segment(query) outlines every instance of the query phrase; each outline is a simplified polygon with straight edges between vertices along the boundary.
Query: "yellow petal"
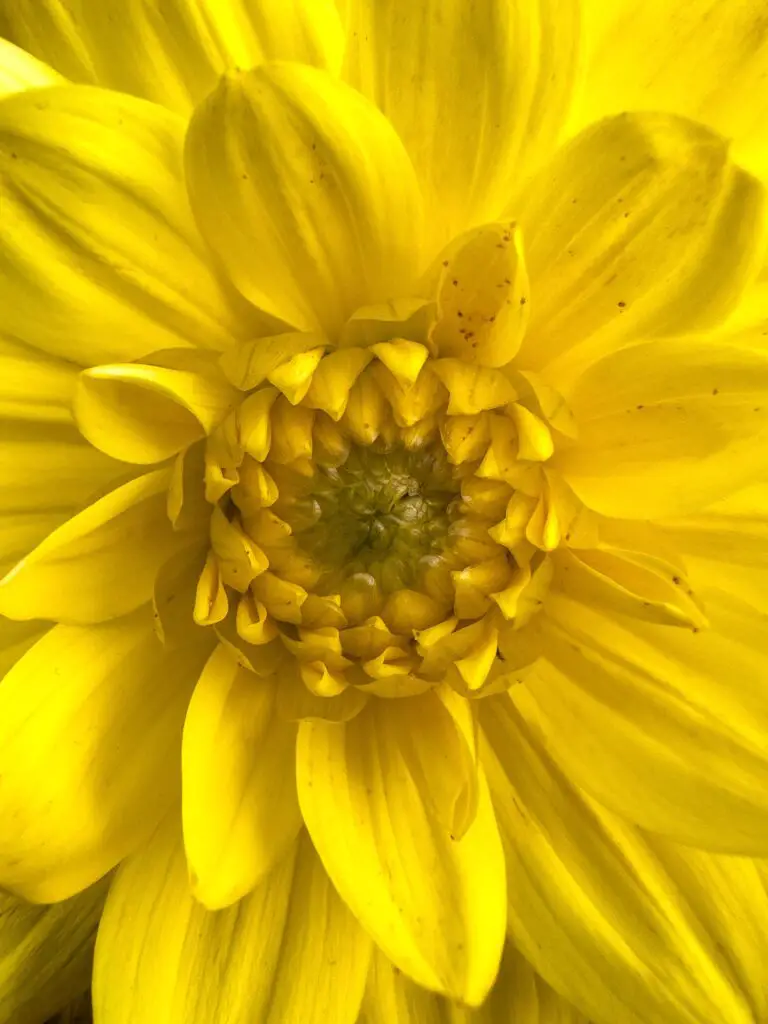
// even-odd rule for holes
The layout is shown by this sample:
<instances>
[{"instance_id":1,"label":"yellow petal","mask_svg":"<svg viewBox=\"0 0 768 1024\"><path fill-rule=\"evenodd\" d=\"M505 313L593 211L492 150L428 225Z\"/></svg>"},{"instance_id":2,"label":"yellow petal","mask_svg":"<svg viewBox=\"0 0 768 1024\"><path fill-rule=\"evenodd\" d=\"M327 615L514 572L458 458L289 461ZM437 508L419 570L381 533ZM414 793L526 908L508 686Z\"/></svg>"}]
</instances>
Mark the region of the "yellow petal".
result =
<instances>
[{"instance_id":1,"label":"yellow petal","mask_svg":"<svg viewBox=\"0 0 768 1024\"><path fill-rule=\"evenodd\" d=\"M107 892L109 882L105 879L79 894L53 906L35 906L0 893L0 1019L6 1024L35 1024L56 1015L89 988L93 949L97 926Z\"/></svg>"},{"instance_id":2,"label":"yellow petal","mask_svg":"<svg viewBox=\"0 0 768 1024\"><path fill-rule=\"evenodd\" d=\"M64 84L65 79L54 69L4 38L0 38L0 96L29 89Z\"/></svg>"},{"instance_id":3,"label":"yellow petal","mask_svg":"<svg viewBox=\"0 0 768 1024\"><path fill-rule=\"evenodd\" d=\"M761 265L766 241L765 197L760 184L733 164L726 139L693 122L658 113L620 115L590 127L561 149L523 191L513 209L526 237L526 258L532 293L531 320L517 360L519 368L537 370L547 366L547 380L560 389L578 366L640 334L668 334L707 326L726 318Z\"/></svg>"},{"instance_id":4,"label":"yellow petal","mask_svg":"<svg viewBox=\"0 0 768 1024\"><path fill-rule=\"evenodd\" d=\"M213 430L235 404L237 392L227 381L213 372L209 374L142 364L118 364L98 367L81 373L74 400L74 412L81 432L96 447L108 454L128 462L143 464L158 462L176 454Z\"/></svg>"},{"instance_id":5,"label":"yellow petal","mask_svg":"<svg viewBox=\"0 0 768 1024\"><path fill-rule=\"evenodd\" d=\"M700 338L665 339L628 347L595 363L578 379L568 399L579 426L578 440L553 463L587 507L609 516L643 519L686 514L703 507L760 476L765 464L765 437L768 433L768 350L733 346L704 335Z\"/></svg>"},{"instance_id":6,"label":"yellow petal","mask_svg":"<svg viewBox=\"0 0 768 1024\"><path fill-rule=\"evenodd\" d=\"M223 350L256 322L232 304L210 269L188 206L181 167L184 122L167 111L131 97L87 87L65 86L19 93L4 99L0 112L0 200L3 209L4 271L0 284L3 332L32 346L84 365L136 359L151 351L186 345Z\"/></svg>"},{"instance_id":7,"label":"yellow petal","mask_svg":"<svg viewBox=\"0 0 768 1024\"><path fill-rule=\"evenodd\" d=\"M0 840L0 880L4 886L36 901L60 900L93 882L143 841L179 795L178 763L183 717L194 683L209 649L207 636L167 655L152 631L151 616L143 610L101 627L55 626L12 667L0 685L0 813L5 824Z\"/></svg>"},{"instance_id":8,"label":"yellow petal","mask_svg":"<svg viewBox=\"0 0 768 1024\"><path fill-rule=\"evenodd\" d=\"M589 1024L578 1010L555 993L509 943L505 948L497 980L488 998L480 1008L471 1009L431 993L417 985L394 967L380 951L374 950L359 1024Z\"/></svg>"},{"instance_id":9,"label":"yellow petal","mask_svg":"<svg viewBox=\"0 0 768 1024\"><path fill-rule=\"evenodd\" d=\"M300 805L313 841L338 891L387 956L419 984L476 1005L482 1001L495 979L503 943L505 885L501 850L485 786L481 778L477 816L463 838L457 841L437 825L409 771L396 728L374 703L351 721L342 725L304 721L298 730L297 773Z\"/></svg>"},{"instance_id":10,"label":"yellow petal","mask_svg":"<svg viewBox=\"0 0 768 1024\"><path fill-rule=\"evenodd\" d=\"M46 60L77 81L96 81L103 86L141 96L185 114L213 88L219 75L232 66L249 67L270 59L295 60L338 71L343 40L340 22L333 0L259 0L258 5L245 0L163 0L162 18L141 0L80 0L75 15L64 0L15 0L11 9L0 17L1 33Z\"/></svg>"},{"instance_id":11,"label":"yellow petal","mask_svg":"<svg viewBox=\"0 0 768 1024\"><path fill-rule=\"evenodd\" d=\"M684 558L693 581L722 589L764 612L768 612L768 483L760 482L715 503L699 514L661 522L663 533Z\"/></svg>"},{"instance_id":12,"label":"yellow petal","mask_svg":"<svg viewBox=\"0 0 768 1024\"><path fill-rule=\"evenodd\" d=\"M255 306L303 330L322 328L333 338L354 309L405 292L415 272L420 236L420 197L412 168L396 134L379 112L351 89L316 68L274 62L248 72L228 74L193 116L187 139L187 177L192 203L201 230L236 286Z\"/></svg>"},{"instance_id":13,"label":"yellow petal","mask_svg":"<svg viewBox=\"0 0 768 1024\"><path fill-rule=\"evenodd\" d=\"M44 618L79 624L99 622L126 614L150 599L155 576L160 566L179 544L166 515L167 470L159 470L119 487L59 527L11 570L0 583L0 613L15 619Z\"/></svg>"},{"instance_id":14,"label":"yellow petal","mask_svg":"<svg viewBox=\"0 0 768 1024\"><path fill-rule=\"evenodd\" d=\"M211 656L197 684L185 720L182 753L182 777L184 842L194 896L211 910L230 905L252 889L284 855L299 830L301 822L295 786L295 727L275 717L276 680L263 680L241 668L222 646Z\"/></svg>"},{"instance_id":15,"label":"yellow petal","mask_svg":"<svg viewBox=\"0 0 768 1024\"><path fill-rule=\"evenodd\" d=\"M663 846L589 800L560 771L506 694L482 702L483 755L504 842L510 886L509 936L537 971L556 989L598 1024L646 1024L651 1020L680 1024L706 1020L745 1024L755 1019L742 980L741 952L748 952L744 966L756 981L768 942L758 924L768 905L753 863L698 854L707 877L696 879L697 855ZM749 950L742 929L755 939L758 949ZM765 991L756 998L764 1005Z\"/></svg>"},{"instance_id":16,"label":"yellow petal","mask_svg":"<svg viewBox=\"0 0 768 1024\"><path fill-rule=\"evenodd\" d=\"M552 147L568 106L575 65L578 25L577 5L569 0L539 0L511 5L504 0L469 5L463 0L430 0L416 4L406 0L349 0L345 70L348 80L381 107L404 141L422 182L434 250L464 229L496 218L505 204L512 180L519 180Z\"/></svg>"},{"instance_id":17,"label":"yellow petal","mask_svg":"<svg viewBox=\"0 0 768 1024\"><path fill-rule=\"evenodd\" d=\"M323 345L325 341L323 334L287 331L278 335L258 338L235 347L223 354L220 360L220 366L230 381L237 387L244 391L248 391L263 383L274 370L297 355Z\"/></svg>"},{"instance_id":18,"label":"yellow petal","mask_svg":"<svg viewBox=\"0 0 768 1024\"><path fill-rule=\"evenodd\" d=\"M711 628L697 632L660 626L599 609L552 592L545 613L531 623L539 628L546 654L530 674L516 699L535 709L549 748L570 778L609 807L642 826L685 843L717 851L765 855L768 850L768 757L763 740L768 724L764 617L720 591L703 589L699 593L710 620Z\"/></svg>"},{"instance_id":19,"label":"yellow petal","mask_svg":"<svg viewBox=\"0 0 768 1024\"><path fill-rule=\"evenodd\" d=\"M768 156L764 128L768 111L763 76L768 56L768 36L765 31L765 8L760 0L743 0L737 3L722 3L717 0L685 0L672 8L663 0L621 0L608 5L600 0L589 0L583 4L585 42L590 46L582 92L569 126L570 130L612 113L630 110L661 109L701 121L734 140L734 158L762 178L768 176Z\"/></svg>"},{"instance_id":20,"label":"yellow petal","mask_svg":"<svg viewBox=\"0 0 768 1024\"><path fill-rule=\"evenodd\" d=\"M236 906L213 913L194 901L189 890L180 838L168 828L120 869L109 895L99 932L94 973L94 1007L96 1019L115 1024L155 1024L159 1021L182 1021L186 1024L289 1024L354 1024L361 1004L372 944L333 889L305 833L272 872Z\"/></svg>"},{"instance_id":21,"label":"yellow petal","mask_svg":"<svg viewBox=\"0 0 768 1024\"><path fill-rule=\"evenodd\" d=\"M66 361L53 358L29 348L22 343L5 338L0 338L0 414L3 418L38 421L51 421L68 424L72 422L71 402L76 383L78 367Z\"/></svg>"}]
</instances>

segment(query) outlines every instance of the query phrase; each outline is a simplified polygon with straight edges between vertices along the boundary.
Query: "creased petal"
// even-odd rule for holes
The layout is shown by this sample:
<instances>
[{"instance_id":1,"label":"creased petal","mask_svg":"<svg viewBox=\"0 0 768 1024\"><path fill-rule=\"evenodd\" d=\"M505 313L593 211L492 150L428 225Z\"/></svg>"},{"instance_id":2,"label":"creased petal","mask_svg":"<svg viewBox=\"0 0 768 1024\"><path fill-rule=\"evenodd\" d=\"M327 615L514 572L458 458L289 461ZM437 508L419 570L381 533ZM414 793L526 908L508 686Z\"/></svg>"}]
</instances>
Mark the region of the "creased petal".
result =
<instances>
[{"instance_id":1,"label":"creased petal","mask_svg":"<svg viewBox=\"0 0 768 1024\"><path fill-rule=\"evenodd\" d=\"M764 615L716 590L698 589L712 627L698 632L659 626L603 611L553 592L538 623L547 657L537 664L515 696L532 716L535 712L548 747L568 776L607 806L640 825L679 841L715 851L760 855L768 854L768 752L764 743L768 722L768 697L765 686L768 664Z\"/></svg>"},{"instance_id":2,"label":"creased petal","mask_svg":"<svg viewBox=\"0 0 768 1024\"><path fill-rule=\"evenodd\" d=\"M66 80L52 68L4 38L0 38L0 96L35 88L63 84Z\"/></svg>"},{"instance_id":3,"label":"creased petal","mask_svg":"<svg viewBox=\"0 0 768 1024\"><path fill-rule=\"evenodd\" d=\"M765 194L761 184L733 164L726 139L693 122L659 113L623 114L594 124L561 149L522 192L510 213L522 222L531 290L531 321L518 358L519 366L537 371L545 366L556 387L578 366L638 335L682 333L723 320L736 304L763 261L766 239Z\"/></svg>"},{"instance_id":4,"label":"creased petal","mask_svg":"<svg viewBox=\"0 0 768 1024\"><path fill-rule=\"evenodd\" d=\"M179 792L179 755L183 717L195 681L209 649L208 637L191 637L186 649L167 655L154 634L150 614L140 611L102 627L56 626L22 656L0 683L0 812L4 825L0 839L0 880L4 886L38 902L63 899L97 879L146 838Z\"/></svg>"},{"instance_id":5,"label":"creased petal","mask_svg":"<svg viewBox=\"0 0 768 1024\"><path fill-rule=\"evenodd\" d=\"M301 810L320 856L341 895L387 956L420 984L476 1006L483 1000L495 978L503 943L505 885L502 855L485 785L481 778L477 815L463 838L455 841L434 819L409 771L400 746L396 721L391 720L384 700L347 723L304 722L300 725L297 753L297 777Z\"/></svg>"},{"instance_id":6,"label":"creased petal","mask_svg":"<svg viewBox=\"0 0 768 1024\"><path fill-rule=\"evenodd\" d=\"M554 992L511 945L506 945L497 980L488 998L480 1008L472 1009L452 1002L420 987L395 968L379 950L373 954L360 1024L588 1024L577 1009Z\"/></svg>"},{"instance_id":7,"label":"creased petal","mask_svg":"<svg viewBox=\"0 0 768 1024\"><path fill-rule=\"evenodd\" d=\"M768 436L768 349L730 345L705 335L697 338L664 339L627 347L593 364L576 382L567 398L578 425L578 439L553 462L579 497L588 507L609 516L643 519L680 515L695 511L762 475L768 461L764 450Z\"/></svg>"},{"instance_id":8,"label":"creased petal","mask_svg":"<svg viewBox=\"0 0 768 1024\"><path fill-rule=\"evenodd\" d=\"M14 0L0 16L0 33L47 61L75 81L91 82L149 99L185 114L210 91L219 75L232 66L249 67L270 59L295 60L338 71L344 36L333 0L206 0L162 0L162 12L153 0L79 0L76 9L65 0Z\"/></svg>"},{"instance_id":9,"label":"creased petal","mask_svg":"<svg viewBox=\"0 0 768 1024\"><path fill-rule=\"evenodd\" d=\"M281 858L302 826L295 783L295 726L276 717L277 679L263 679L240 667L227 650L220 646L211 656L197 684L185 720L182 753L182 778L184 841L194 895L211 910L226 906L248 893Z\"/></svg>"},{"instance_id":10,"label":"creased petal","mask_svg":"<svg viewBox=\"0 0 768 1024\"><path fill-rule=\"evenodd\" d=\"M690 1023L716 1020L725 1024L746 1024L754 1020L752 998L764 1013L765 993L760 994L760 960L765 961L767 939L758 932L768 901L752 862L696 854L655 841L586 799L560 772L507 695L482 701L483 754L505 847L510 886L509 927L512 940L548 982L579 1007L596 1024Z\"/></svg>"},{"instance_id":11,"label":"creased petal","mask_svg":"<svg viewBox=\"0 0 768 1024\"><path fill-rule=\"evenodd\" d=\"M765 131L768 103L764 77L768 54L768 25L762 0L742 0L724 3L719 0L683 0L672 7L664 0L586 0L582 4L585 40L590 50L580 97L569 126L571 130L610 114L631 110L660 109L697 119L734 140L734 158L760 177L768 177L768 148Z\"/></svg>"},{"instance_id":12,"label":"creased petal","mask_svg":"<svg viewBox=\"0 0 768 1024\"><path fill-rule=\"evenodd\" d=\"M4 250L0 264L0 330L24 343L84 365L135 359L151 351L187 345L220 350L233 343L233 331L248 330L248 319L239 327L235 308L206 264L206 254L191 217L183 183L181 154L184 121L148 102L86 86L67 86L16 93L0 103L0 193L4 222Z\"/></svg>"},{"instance_id":13,"label":"creased petal","mask_svg":"<svg viewBox=\"0 0 768 1024\"><path fill-rule=\"evenodd\" d=\"M99 622L125 615L151 599L155 576L161 564L180 546L182 537L173 531L166 510L169 470L162 469L136 479L111 492L57 529L16 565L0 583L0 613L15 619L45 618L68 623L83 624Z\"/></svg>"},{"instance_id":14,"label":"creased petal","mask_svg":"<svg viewBox=\"0 0 768 1024\"><path fill-rule=\"evenodd\" d=\"M426 200L433 252L450 237L469 227L499 217L511 188L553 145L569 103L577 53L578 5L570 0L540 0L514 4L503 0L469 4L464 0L349 0L347 15L346 78L379 106L396 127L417 170Z\"/></svg>"},{"instance_id":15,"label":"creased petal","mask_svg":"<svg viewBox=\"0 0 768 1024\"><path fill-rule=\"evenodd\" d=\"M121 868L112 887L98 935L94 975L94 1006L96 1020L117 1024L155 1024L159 1021L178 1021L187 1024L281 1024L354 1024L360 1007L372 945L334 891L305 834L254 891L234 907L212 913L193 900L188 887L182 846L175 829L165 829Z\"/></svg>"},{"instance_id":16,"label":"creased petal","mask_svg":"<svg viewBox=\"0 0 768 1024\"><path fill-rule=\"evenodd\" d=\"M333 335L358 307L405 293L416 270L420 237L420 199L414 173L403 147L387 120L356 92L318 69L289 63L271 63L247 72L226 76L193 116L187 139L187 173L192 204L201 230L240 292L256 306L304 331L320 328Z\"/></svg>"}]
</instances>

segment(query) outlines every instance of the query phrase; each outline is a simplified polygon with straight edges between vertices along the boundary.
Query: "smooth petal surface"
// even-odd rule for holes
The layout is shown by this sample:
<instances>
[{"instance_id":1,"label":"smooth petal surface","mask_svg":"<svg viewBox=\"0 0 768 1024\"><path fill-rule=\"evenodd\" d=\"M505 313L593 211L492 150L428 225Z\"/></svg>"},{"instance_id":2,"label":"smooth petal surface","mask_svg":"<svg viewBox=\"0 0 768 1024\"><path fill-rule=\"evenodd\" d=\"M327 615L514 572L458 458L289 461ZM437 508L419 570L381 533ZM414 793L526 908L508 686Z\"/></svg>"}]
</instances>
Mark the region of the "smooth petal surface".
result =
<instances>
[{"instance_id":1,"label":"smooth petal surface","mask_svg":"<svg viewBox=\"0 0 768 1024\"><path fill-rule=\"evenodd\" d=\"M768 349L737 347L705 335L698 338L664 339L624 348L591 365L569 391L568 402L578 424L578 440L552 462L585 505L608 516L643 519L686 514L698 510L764 474L768 461Z\"/></svg>"},{"instance_id":2,"label":"smooth petal surface","mask_svg":"<svg viewBox=\"0 0 768 1024\"><path fill-rule=\"evenodd\" d=\"M52 906L34 906L8 895L0 895L0 1024L39 1024L63 1009L89 987L96 930L107 893L108 880L104 879L74 897Z\"/></svg>"},{"instance_id":3,"label":"smooth petal surface","mask_svg":"<svg viewBox=\"0 0 768 1024\"><path fill-rule=\"evenodd\" d=\"M405 293L417 267L421 217L420 199L414 173L402 144L385 118L356 92L320 70L296 64L274 63L224 77L215 91L195 112L188 132L186 165L191 201L201 230L239 291L257 307L303 330L323 329L333 336L356 308Z\"/></svg>"},{"instance_id":4,"label":"smooth petal surface","mask_svg":"<svg viewBox=\"0 0 768 1024\"><path fill-rule=\"evenodd\" d=\"M285 853L301 827L295 780L295 751L296 727L276 716L277 679L263 679L240 667L228 651L220 646L212 654L197 684L185 720L182 750L182 808L185 846L193 893L208 909L224 908L249 892Z\"/></svg>"},{"instance_id":5,"label":"smooth petal surface","mask_svg":"<svg viewBox=\"0 0 768 1024\"><path fill-rule=\"evenodd\" d=\"M10 338L0 338L0 418L71 424L72 420L70 407L79 367L67 361L48 356Z\"/></svg>"},{"instance_id":6,"label":"smooth petal surface","mask_svg":"<svg viewBox=\"0 0 768 1024\"><path fill-rule=\"evenodd\" d=\"M541 370L561 389L577 367L637 336L689 331L725 319L761 266L766 242L765 192L760 184L733 164L726 139L693 122L662 113L623 114L592 125L560 150L519 195L509 212L522 224L531 289L531 320L516 364L523 368Z\"/></svg>"},{"instance_id":7,"label":"smooth petal surface","mask_svg":"<svg viewBox=\"0 0 768 1024\"><path fill-rule=\"evenodd\" d=\"M373 956L367 984L360 1024L588 1024L577 1009L554 992L511 945L507 945L495 984L488 998L479 1009L470 1009L423 989L400 972L377 950Z\"/></svg>"},{"instance_id":8,"label":"smooth petal surface","mask_svg":"<svg viewBox=\"0 0 768 1024\"><path fill-rule=\"evenodd\" d=\"M0 812L4 825L0 840L0 880L4 886L38 902L63 899L97 879L146 838L179 792L179 756L183 718L195 679L208 652L207 638L191 640L185 650L166 654L153 632L150 615L143 609L130 616L101 627L55 626L14 665L0 684Z\"/></svg>"},{"instance_id":9,"label":"smooth petal surface","mask_svg":"<svg viewBox=\"0 0 768 1024\"><path fill-rule=\"evenodd\" d=\"M582 91L569 127L572 131L605 115L630 110L660 109L700 120L734 141L734 159L762 177L768 176L768 147L765 130L768 102L764 78L768 63L768 25L762 0L741 0L723 3L719 0L682 0L672 8L663 0L616 0L608 5L601 0L584 0L582 8L588 56Z\"/></svg>"},{"instance_id":10,"label":"smooth petal surface","mask_svg":"<svg viewBox=\"0 0 768 1024\"><path fill-rule=\"evenodd\" d=\"M0 38L0 97L28 89L63 84L65 79L46 64L4 38Z\"/></svg>"},{"instance_id":11,"label":"smooth petal surface","mask_svg":"<svg viewBox=\"0 0 768 1024\"><path fill-rule=\"evenodd\" d=\"M305 834L275 869L239 905L214 913L195 902L190 894L180 839L175 827L164 830L120 869L111 891L98 935L94 975L94 1012L98 1024L157 1024L158 1020L196 1024L355 1024L361 1002L370 955L370 941L336 894Z\"/></svg>"},{"instance_id":12,"label":"smooth petal surface","mask_svg":"<svg viewBox=\"0 0 768 1024\"><path fill-rule=\"evenodd\" d=\"M181 537L173 532L166 510L166 494L170 473L163 469L136 479L116 489L55 530L0 581L0 613L14 619L44 618L62 622L81 624L100 622L127 614L151 599L155 576L160 566L179 545Z\"/></svg>"},{"instance_id":13,"label":"smooth petal surface","mask_svg":"<svg viewBox=\"0 0 768 1024\"><path fill-rule=\"evenodd\" d=\"M344 76L377 104L395 126L417 170L427 205L432 251L466 228L499 217L512 187L553 147L569 103L578 45L578 5L570 0L540 0L511 4L503 0L467 4L466 0L383 0L350 0L347 6L347 46Z\"/></svg>"},{"instance_id":14,"label":"smooth petal surface","mask_svg":"<svg viewBox=\"0 0 768 1024\"><path fill-rule=\"evenodd\" d=\"M548 982L579 1007L596 1024L694 1024L716 1020L725 1024L747 1024L765 1014L765 997L760 985L767 944L760 923L768 909L768 898L753 863L665 848L659 852L638 830L586 800L557 768L507 695L482 701L481 718L487 745L482 750L506 851L510 888L509 927L512 940Z\"/></svg>"},{"instance_id":15,"label":"smooth petal surface","mask_svg":"<svg viewBox=\"0 0 768 1024\"><path fill-rule=\"evenodd\" d=\"M74 81L91 82L149 99L185 114L212 89L219 75L232 66L249 67L270 59L295 60L338 71L344 38L339 17L332 0L163 0L162 12L152 0L77 0L76 4L62 0L14 0L0 16L0 33L47 61Z\"/></svg>"},{"instance_id":16,"label":"smooth petal surface","mask_svg":"<svg viewBox=\"0 0 768 1024\"><path fill-rule=\"evenodd\" d=\"M4 220L4 248L0 262L0 331L19 341L83 365L135 359L151 351L186 345L221 350L233 343L232 332L241 329L234 309L206 264L206 255L189 212L180 164L184 122L160 107L130 97L82 85L14 93L0 102L0 197ZM242 331L250 328L246 316Z\"/></svg>"},{"instance_id":17,"label":"smooth petal surface","mask_svg":"<svg viewBox=\"0 0 768 1024\"><path fill-rule=\"evenodd\" d=\"M302 813L318 852L340 894L386 955L402 970L423 986L475 1005L483 1000L495 978L503 945L505 884L502 853L485 785L481 778L476 819L461 840L455 840L437 823L412 777L400 746L396 722L390 719L385 701L378 701L348 723L304 722L300 724L297 752L297 779Z\"/></svg>"},{"instance_id":18,"label":"smooth petal surface","mask_svg":"<svg viewBox=\"0 0 768 1024\"><path fill-rule=\"evenodd\" d=\"M684 843L716 851L764 856L768 851L768 754L764 739L768 723L768 701L765 688L766 656L764 615L720 591L698 589L712 627L698 632L653 625L615 613L609 614L553 592L538 623L547 657L538 663L514 696L528 716L536 716L548 748L567 776L608 807L640 825Z\"/></svg>"}]
</instances>

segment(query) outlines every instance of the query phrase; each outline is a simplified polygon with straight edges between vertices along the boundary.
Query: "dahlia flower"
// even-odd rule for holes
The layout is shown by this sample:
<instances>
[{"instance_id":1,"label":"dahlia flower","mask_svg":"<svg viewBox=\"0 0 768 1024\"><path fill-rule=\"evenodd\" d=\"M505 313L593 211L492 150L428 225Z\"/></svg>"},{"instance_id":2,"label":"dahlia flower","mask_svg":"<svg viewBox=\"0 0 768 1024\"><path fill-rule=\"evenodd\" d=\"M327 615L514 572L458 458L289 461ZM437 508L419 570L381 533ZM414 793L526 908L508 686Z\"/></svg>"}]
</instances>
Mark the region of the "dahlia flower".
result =
<instances>
[{"instance_id":1,"label":"dahlia flower","mask_svg":"<svg viewBox=\"0 0 768 1024\"><path fill-rule=\"evenodd\" d=\"M0 1022L37 1024L91 984L95 1024L751 1024L768 1021L768 643L766 631L768 377L766 235L768 20L758 0L621 0L291 0L8 0L0 6L0 183L4 234L0 246L0 886Z\"/></svg>"}]
</instances>

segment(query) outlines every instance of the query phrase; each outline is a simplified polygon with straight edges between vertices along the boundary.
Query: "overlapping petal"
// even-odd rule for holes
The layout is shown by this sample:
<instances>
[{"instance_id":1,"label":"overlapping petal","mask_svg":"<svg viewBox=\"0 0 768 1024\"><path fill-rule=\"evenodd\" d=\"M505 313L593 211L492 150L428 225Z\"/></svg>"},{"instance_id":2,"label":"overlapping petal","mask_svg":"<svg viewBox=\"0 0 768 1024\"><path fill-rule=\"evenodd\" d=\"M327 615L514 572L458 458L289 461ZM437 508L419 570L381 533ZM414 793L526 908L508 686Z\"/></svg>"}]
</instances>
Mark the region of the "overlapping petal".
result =
<instances>
[{"instance_id":1,"label":"overlapping petal","mask_svg":"<svg viewBox=\"0 0 768 1024\"><path fill-rule=\"evenodd\" d=\"M26 903L10 895L0 894L0 1024L39 1024L62 1010L89 987L96 930L110 880L103 879L81 893L53 906L37 906Z\"/></svg>"},{"instance_id":2,"label":"overlapping petal","mask_svg":"<svg viewBox=\"0 0 768 1024\"><path fill-rule=\"evenodd\" d=\"M365 709L348 723L304 722L300 725L297 752L297 776L300 804L310 835L333 882L360 921L395 965L424 986L475 1006L483 1000L494 981L503 945L505 883L501 848L485 784L481 778L476 819L461 839L455 839L437 820L412 776L398 736L397 715L383 701L380 707Z\"/></svg>"},{"instance_id":3,"label":"overlapping petal","mask_svg":"<svg viewBox=\"0 0 768 1024\"><path fill-rule=\"evenodd\" d=\"M509 213L522 222L531 290L531 319L518 359L519 367L546 371L554 386L563 387L577 369L632 338L689 331L721 321L734 309L747 285L756 277L764 258L766 242L766 206L763 186L735 165L725 138L692 121L660 113L621 114L592 125L563 147L519 194Z\"/></svg>"},{"instance_id":4,"label":"overlapping petal","mask_svg":"<svg viewBox=\"0 0 768 1024\"><path fill-rule=\"evenodd\" d=\"M0 12L0 33L44 60L73 81L96 84L146 98L186 114L213 87L219 75L233 66L248 67L270 59L296 60L338 71L344 39L340 19L332 0L163 0L162 10L151 0L77 0L76 6L66 0L14 0Z\"/></svg>"},{"instance_id":5,"label":"overlapping petal","mask_svg":"<svg viewBox=\"0 0 768 1024\"><path fill-rule=\"evenodd\" d=\"M584 1011L595 1024L696 1024L713 1020L743 1024L762 1018L767 1010L763 973L767 943L760 923L768 912L768 897L752 861L708 856L653 839L586 799L557 767L534 730L508 695L483 701L484 758L507 856L509 884L509 929L513 940L547 981ZM586 720L579 725L586 734L591 726Z\"/></svg>"},{"instance_id":6,"label":"overlapping petal","mask_svg":"<svg viewBox=\"0 0 768 1024\"><path fill-rule=\"evenodd\" d=\"M146 838L180 792L179 754L184 713L195 682L209 649L208 639L191 636L184 650L167 653L156 638L146 608L101 627L56 625L11 668L0 684L0 812L4 825L0 840L0 884L38 902L65 898L99 878Z\"/></svg>"},{"instance_id":7,"label":"overlapping petal","mask_svg":"<svg viewBox=\"0 0 768 1024\"><path fill-rule=\"evenodd\" d=\"M0 102L0 194L4 221L0 284L0 331L28 345L85 366L138 358L153 350L192 345L221 351L233 343L236 334L254 329L254 317L230 299L207 265L207 256L192 219L184 189L181 161L183 121L161 107L125 95L82 86L66 86L15 93Z\"/></svg>"},{"instance_id":8,"label":"overlapping petal","mask_svg":"<svg viewBox=\"0 0 768 1024\"><path fill-rule=\"evenodd\" d=\"M182 778L184 841L194 895L211 910L227 906L249 892L285 853L302 825L295 783L295 725L281 720L276 713L277 679L264 679L240 667L225 647L219 647L211 656L197 684L186 716L182 750Z\"/></svg>"},{"instance_id":9,"label":"overlapping petal","mask_svg":"<svg viewBox=\"0 0 768 1024\"><path fill-rule=\"evenodd\" d=\"M768 851L768 754L764 739L768 723L768 699L765 688L767 661L764 615L725 593L704 588L698 591L712 625L700 632L659 626L600 609L559 594L552 594L538 623L546 653L514 696L527 713L537 718L549 750L569 777L608 807L647 828L681 842L711 850L764 856Z\"/></svg>"},{"instance_id":10,"label":"overlapping petal","mask_svg":"<svg viewBox=\"0 0 768 1024\"><path fill-rule=\"evenodd\" d=\"M64 84L65 79L49 66L4 38L0 38L0 96L29 89Z\"/></svg>"},{"instance_id":11,"label":"overlapping petal","mask_svg":"<svg viewBox=\"0 0 768 1024\"><path fill-rule=\"evenodd\" d=\"M397 129L418 172L426 202L432 250L466 228L498 217L513 186L553 147L568 107L577 59L578 5L570 0L534 0L524 3L491 0L483 3L467 3L463 0L428 0L418 3L402 0L348 0L345 77L380 107Z\"/></svg>"},{"instance_id":12,"label":"overlapping petal","mask_svg":"<svg viewBox=\"0 0 768 1024\"><path fill-rule=\"evenodd\" d=\"M239 291L260 309L303 330L323 329L333 337L356 308L406 293L417 269L421 232L421 202L413 168L393 128L372 104L325 72L299 64L271 63L247 72L225 76L211 96L194 112L187 139L186 163L191 202L203 234Z\"/></svg>"},{"instance_id":13,"label":"overlapping petal","mask_svg":"<svg viewBox=\"0 0 768 1024\"><path fill-rule=\"evenodd\" d=\"M116 1024L154 1024L158 1021L182 1021L186 1024L285 1024L296 1021L302 1024L354 1024L360 1008L372 945L333 889L305 834L266 878L236 906L213 913L194 901L190 893L181 841L175 824L158 833L150 844L123 865L111 890L98 935L94 973L94 1006L96 1020Z\"/></svg>"}]
</instances>

